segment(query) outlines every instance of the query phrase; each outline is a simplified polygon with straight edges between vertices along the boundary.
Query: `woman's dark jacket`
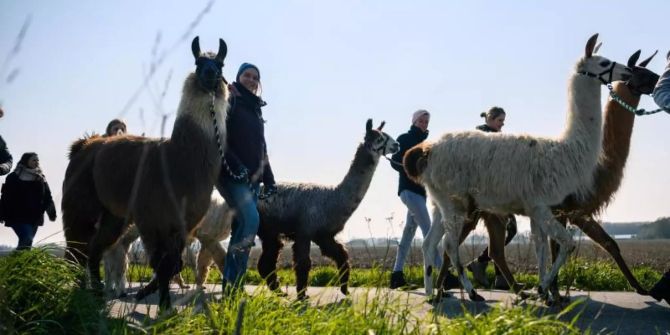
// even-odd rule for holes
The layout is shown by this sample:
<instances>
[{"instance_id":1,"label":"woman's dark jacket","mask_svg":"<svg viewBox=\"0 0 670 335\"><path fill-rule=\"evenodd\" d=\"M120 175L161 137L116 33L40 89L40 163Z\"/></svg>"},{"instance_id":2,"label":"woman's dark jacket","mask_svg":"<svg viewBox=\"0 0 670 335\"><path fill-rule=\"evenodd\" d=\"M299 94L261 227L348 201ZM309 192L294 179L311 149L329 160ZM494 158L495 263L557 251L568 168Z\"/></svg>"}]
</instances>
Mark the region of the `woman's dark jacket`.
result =
<instances>
[{"instance_id":1,"label":"woman's dark jacket","mask_svg":"<svg viewBox=\"0 0 670 335\"><path fill-rule=\"evenodd\" d=\"M401 164L406 151L416 145L424 141L428 135L428 131L424 132L419 128L413 125L412 125L409 131L399 136L397 140L399 143L399 151L392 156L391 166L399 172L398 196L404 189L416 193L425 197L426 193L424 187L410 180L406 174Z\"/></svg>"},{"instance_id":2,"label":"woman's dark jacket","mask_svg":"<svg viewBox=\"0 0 670 335\"><path fill-rule=\"evenodd\" d=\"M261 107L265 105L264 101L237 82L232 83L241 95L231 95L230 106L226 121L227 133L227 140L225 158L228 165L236 176L246 168L250 176L256 176L252 182L262 181L266 186L275 184L274 176L268 159L266 143L264 135L264 121L262 114ZM223 177L229 177L229 173L224 167L221 172Z\"/></svg>"},{"instance_id":3,"label":"woman's dark jacket","mask_svg":"<svg viewBox=\"0 0 670 335\"><path fill-rule=\"evenodd\" d=\"M16 172L12 172L7 177L1 191L2 193L0 200L0 219L4 220L6 225L10 226L15 223L27 223L37 225L43 225L44 221L44 214L46 210L51 221L55 221L56 213L50 190L48 185L45 181L41 180L26 181L20 180Z\"/></svg>"},{"instance_id":4,"label":"woman's dark jacket","mask_svg":"<svg viewBox=\"0 0 670 335\"><path fill-rule=\"evenodd\" d=\"M476 129L485 132L498 132L498 131L490 127L486 124L484 124L477 126Z\"/></svg>"},{"instance_id":5,"label":"woman's dark jacket","mask_svg":"<svg viewBox=\"0 0 670 335\"><path fill-rule=\"evenodd\" d=\"M4 175L8 174L11 170L12 166L12 157L3 138L0 135L0 175Z\"/></svg>"}]
</instances>

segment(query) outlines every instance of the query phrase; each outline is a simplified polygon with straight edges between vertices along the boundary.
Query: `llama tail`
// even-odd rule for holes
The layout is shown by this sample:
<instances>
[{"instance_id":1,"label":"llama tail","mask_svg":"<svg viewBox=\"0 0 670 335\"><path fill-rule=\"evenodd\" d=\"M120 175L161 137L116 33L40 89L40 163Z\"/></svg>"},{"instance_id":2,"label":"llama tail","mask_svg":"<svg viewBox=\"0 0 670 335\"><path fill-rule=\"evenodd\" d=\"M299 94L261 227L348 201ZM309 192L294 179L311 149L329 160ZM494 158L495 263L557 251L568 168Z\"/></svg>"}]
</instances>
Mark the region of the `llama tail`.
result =
<instances>
[{"instance_id":1,"label":"llama tail","mask_svg":"<svg viewBox=\"0 0 670 335\"><path fill-rule=\"evenodd\" d=\"M425 144L420 144L409 149L404 155L403 159L403 163L404 169L409 178L418 183L420 183L420 177L426 168L428 163L428 159L433 145Z\"/></svg>"}]
</instances>

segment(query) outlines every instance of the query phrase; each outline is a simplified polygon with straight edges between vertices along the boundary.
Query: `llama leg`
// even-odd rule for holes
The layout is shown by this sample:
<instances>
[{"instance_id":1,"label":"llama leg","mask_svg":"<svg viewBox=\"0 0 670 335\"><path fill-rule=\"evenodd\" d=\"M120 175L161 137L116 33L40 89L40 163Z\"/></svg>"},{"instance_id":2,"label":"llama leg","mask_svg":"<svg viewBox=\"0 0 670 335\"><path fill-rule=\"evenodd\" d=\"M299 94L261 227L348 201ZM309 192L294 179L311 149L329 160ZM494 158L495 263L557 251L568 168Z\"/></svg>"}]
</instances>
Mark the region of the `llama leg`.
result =
<instances>
[{"instance_id":1,"label":"llama leg","mask_svg":"<svg viewBox=\"0 0 670 335\"><path fill-rule=\"evenodd\" d=\"M519 293L523 288L516 282L513 275L510 270L506 261L505 254L505 239L506 229L505 224L506 220L501 220L500 216L491 214L484 217L484 221L489 235L489 256L494 262L511 288L515 293Z\"/></svg>"},{"instance_id":2,"label":"llama leg","mask_svg":"<svg viewBox=\"0 0 670 335\"><path fill-rule=\"evenodd\" d=\"M465 220L465 223L459 239L459 245L463 245L462 244L470 233L475 229L480 217L479 211L475 212L473 211L468 215L468 219ZM451 265L451 261L445 249L443 253L443 261L438 278L438 283L441 283L443 289L448 290L446 279L449 272L449 268ZM444 231L442 234L444 235Z\"/></svg>"},{"instance_id":3,"label":"llama leg","mask_svg":"<svg viewBox=\"0 0 670 335\"><path fill-rule=\"evenodd\" d=\"M308 278L311 267L310 250L310 239L305 237L297 237L292 247L295 270L297 295L299 300L303 300L307 298L306 291L308 284Z\"/></svg>"},{"instance_id":4,"label":"llama leg","mask_svg":"<svg viewBox=\"0 0 670 335\"><path fill-rule=\"evenodd\" d=\"M203 289L204 283L206 282L209 272L209 267L212 262L212 254L206 244L202 243L200 251L197 256L196 275L196 287L199 289Z\"/></svg>"},{"instance_id":5,"label":"llama leg","mask_svg":"<svg viewBox=\"0 0 670 335\"><path fill-rule=\"evenodd\" d=\"M450 216L445 216L447 221L444 239L445 248L447 251L452 261L452 264L456 270L464 290L468 293L470 300L475 301L482 301L486 300L482 296L478 295L472 284L466 275L460 259L459 250L458 251L459 245L460 234L463 228L464 222L464 217L460 212L455 212Z\"/></svg>"},{"instance_id":6,"label":"llama leg","mask_svg":"<svg viewBox=\"0 0 670 335\"><path fill-rule=\"evenodd\" d=\"M99 228L91 240L89 247L89 257L88 268L91 278L91 285L93 289L100 290L102 289L102 284L100 281L100 264L103 253L118 240L126 226L123 218L116 217L106 211L101 215Z\"/></svg>"},{"instance_id":7,"label":"llama leg","mask_svg":"<svg viewBox=\"0 0 670 335\"><path fill-rule=\"evenodd\" d=\"M531 235L533 242L535 248L538 265L538 278L541 285L544 279L546 274L547 248L547 242L546 237L539 222L535 219L531 217L530 223L531 229ZM544 294L547 292L541 290L544 289L540 286L538 289L541 291L540 294Z\"/></svg>"},{"instance_id":8,"label":"llama leg","mask_svg":"<svg viewBox=\"0 0 670 335\"><path fill-rule=\"evenodd\" d=\"M265 279L269 288L274 291L279 291L279 285L276 272L276 266L279 254L283 244L278 236L267 236L262 239L262 251L257 264L259 273L263 279ZM295 258L295 248L294 250L294 260Z\"/></svg>"},{"instance_id":9,"label":"llama leg","mask_svg":"<svg viewBox=\"0 0 670 335\"><path fill-rule=\"evenodd\" d=\"M332 259L336 262L339 271L338 278L342 293L348 296L348 285L350 270L349 256L344 246L332 237L320 240L316 242L319 246L323 255Z\"/></svg>"},{"instance_id":10,"label":"llama leg","mask_svg":"<svg viewBox=\"0 0 670 335\"><path fill-rule=\"evenodd\" d=\"M535 221L541 231L545 233L551 238L557 241L560 245L559 254L550 271L544 278L541 278L540 287L541 292L547 292L547 289L556 276L560 268L565 262L569 253L573 251L575 247L575 244L570 234L553 216L548 206L537 206L531 211L533 220L531 220L531 224ZM544 242L545 246L548 247L548 242L545 237ZM560 297L554 297L558 299Z\"/></svg>"},{"instance_id":11,"label":"llama leg","mask_svg":"<svg viewBox=\"0 0 670 335\"><path fill-rule=\"evenodd\" d=\"M176 232L172 235L172 239L167 241L163 258L159 262L156 271L156 278L158 282L159 296L159 308L162 310L169 310L171 307L171 300L169 290L170 282L173 277L181 271L182 265L181 255L184 247L185 241L183 234Z\"/></svg>"},{"instance_id":12,"label":"llama leg","mask_svg":"<svg viewBox=\"0 0 670 335\"><path fill-rule=\"evenodd\" d=\"M571 223L579 227L582 231L611 255L631 286L636 289L637 293L643 295L648 295L648 291L642 287L630 270L622 256L618 245L615 240L611 238L611 237L593 217L589 217L587 220L582 219L571 221Z\"/></svg>"},{"instance_id":13,"label":"llama leg","mask_svg":"<svg viewBox=\"0 0 670 335\"><path fill-rule=\"evenodd\" d=\"M428 233L425 237L422 245L422 249L424 265L424 285L427 298L432 300L433 294L433 271L435 266L434 261L438 252L437 247L444 233L445 229L443 221L436 221L431 227Z\"/></svg>"}]
</instances>

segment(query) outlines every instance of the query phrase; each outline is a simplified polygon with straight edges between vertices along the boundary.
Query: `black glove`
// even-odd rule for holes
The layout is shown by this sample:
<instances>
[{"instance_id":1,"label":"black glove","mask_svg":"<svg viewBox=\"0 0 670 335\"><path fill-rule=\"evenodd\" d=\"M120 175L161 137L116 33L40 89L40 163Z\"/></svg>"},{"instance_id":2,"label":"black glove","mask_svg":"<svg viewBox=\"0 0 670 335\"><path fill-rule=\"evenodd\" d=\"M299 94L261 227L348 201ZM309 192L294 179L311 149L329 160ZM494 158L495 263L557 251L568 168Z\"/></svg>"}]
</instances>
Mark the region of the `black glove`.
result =
<instances>
[{"instance_id":1,"label":"black glove","mask_svg":"<svg viewBox=\"0 0 670 335\"><path fill-rule=\"evenodd\" d=\"M259 195L259 199L262 200L266 199L275 194L276 192L277 194L277 188L275 184L271 184L273 185L264 185Z\"/></svg>"}]
</instances>

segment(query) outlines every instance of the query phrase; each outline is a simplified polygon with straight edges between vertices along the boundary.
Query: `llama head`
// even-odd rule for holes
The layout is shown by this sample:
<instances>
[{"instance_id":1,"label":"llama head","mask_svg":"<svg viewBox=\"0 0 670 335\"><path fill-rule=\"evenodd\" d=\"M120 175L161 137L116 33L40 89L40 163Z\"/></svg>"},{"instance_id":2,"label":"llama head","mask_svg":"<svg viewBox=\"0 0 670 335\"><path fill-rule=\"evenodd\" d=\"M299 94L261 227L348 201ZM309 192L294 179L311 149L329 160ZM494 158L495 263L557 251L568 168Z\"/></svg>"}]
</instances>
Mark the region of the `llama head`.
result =
<instances>
[{"instance_id":1,"label":"llama head","mask_svg":"<svg viewBox=\"0 0 670 335\"><path fill-rule=\"evenodd\" d=\"M193 39L191 47L193 55L195 59L196 69L196 74L199 85L204 89L208 91L213 91L218 90L219 86L224 79L223 80L222 72L223 62L227 53L227 44L221 39L219 39L219 51L215 54L209 52L201 53L199 43L199 37L197 36Z\"/></svg>"},{"instance_id":2,"label":"llama head","mask_svg":"<svg viewBox=\"0 0 670 335\"><path fill-rule=\"evenodd\" d=\"M373 154L379 156L396 153L399 149L399 143L386 133L382 131L386 121L381 122L380 126L375 129L373 127L372 119L368 119L366 123L366 133L364 139L364 146Z\"/></svg>"},{"instance_id":3,"label":"llama head","mask_svg":"<svg viewBox=\"0 0 670 335\"><path fill-rule=\"evenodd\" d=\"M614 81L623 80L627 80L631 75L631 70L627 67L621 64L612 61L602 56L595 55L601 45L600 43L596 45L598 34L594 34L587 42L585 49L585 56L577 63L576 72L583 75L597 79L604 84L608 84Z\"/></svg>"},{"instance_id":4,"label":"llama head","mask_svg":"<svg viewBox=\"0 0 670 335\"><path fill-rule=\"evenodd\" d=\"M645 94L651 94L653 91L659 79L659 75L648 69L646 67L651 60L657 53L659 51L656 51L648 58L636 65L636 63L640 56L642 50L637 50L629 59L627 65L632 71L632 75L626 84L632 93L638 96Z\"/></svg>"}]
</instances>

